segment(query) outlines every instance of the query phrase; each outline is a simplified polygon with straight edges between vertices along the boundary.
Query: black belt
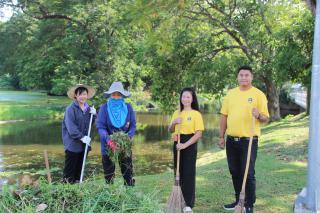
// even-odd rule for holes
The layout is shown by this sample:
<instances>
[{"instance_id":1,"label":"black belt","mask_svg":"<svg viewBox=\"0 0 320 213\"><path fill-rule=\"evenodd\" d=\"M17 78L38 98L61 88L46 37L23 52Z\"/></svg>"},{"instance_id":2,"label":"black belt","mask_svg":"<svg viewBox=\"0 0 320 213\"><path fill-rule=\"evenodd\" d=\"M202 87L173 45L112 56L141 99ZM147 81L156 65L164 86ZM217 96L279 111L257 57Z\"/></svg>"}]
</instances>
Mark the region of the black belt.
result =
<instances>
[{"instance_id":1,"label":"black belt","mask_svg":"<svg viewBox=\"0 0 320 213\"><path fill-rule=\"evenodd\" d=\"M250 137L236 137L228 135L227 136L227 140L228 138L234 141L249 140L250 140ZM253 136L253 140L257 140L258 138L258 136Z\"/></svg>"}]
</instances>

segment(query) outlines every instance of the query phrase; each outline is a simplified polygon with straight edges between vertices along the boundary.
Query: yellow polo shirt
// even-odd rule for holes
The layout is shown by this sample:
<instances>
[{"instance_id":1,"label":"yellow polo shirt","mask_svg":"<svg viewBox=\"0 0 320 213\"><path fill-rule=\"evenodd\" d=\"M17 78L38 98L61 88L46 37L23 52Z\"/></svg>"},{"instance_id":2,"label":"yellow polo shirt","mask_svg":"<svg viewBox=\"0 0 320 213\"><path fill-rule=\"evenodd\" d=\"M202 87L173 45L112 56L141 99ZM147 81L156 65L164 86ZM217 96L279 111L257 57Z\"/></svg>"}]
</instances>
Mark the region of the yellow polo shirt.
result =
<instances>
[{"instance_id":1,"label":"yellow polo shirt","mask_svg":"<svg viewBox=\"0 0 320 213\"><path fill-rule=\"evenodd\" d=\"M204 129L204 125L201 113L199 111L195 110L189 110L180 112L180 116L179 114L179 110L176 110L173 115L171 120L171 124L173 120L179 117L183 118L182 119L182 122L180 128L180 134L193 134L197 131L203 131ZM178 134L178 125L179 124L175 125L175 130L173 134Z\"/></svg>"},{"instance_id":2,"label":"yellow polo shirt","mask_svg":"<svg viewBox=\"0 0 320 213\"><path fill-rule=\"evenodd\" d=\"M228 135L240 137L251 137L252 115L252 108L254 107L258 109L259 113L265 116L269 117L269 114L267 104L267 99L263 92L256 88L252 87L248 90L242 92L238 86L236 88L229 90L223 101L222 107L220 113L227 116L227 127L226 134ZM254 135L259 137L261 133L260 128L260 122L256 118L255 122Z\"/></svg>"}]
</instances>

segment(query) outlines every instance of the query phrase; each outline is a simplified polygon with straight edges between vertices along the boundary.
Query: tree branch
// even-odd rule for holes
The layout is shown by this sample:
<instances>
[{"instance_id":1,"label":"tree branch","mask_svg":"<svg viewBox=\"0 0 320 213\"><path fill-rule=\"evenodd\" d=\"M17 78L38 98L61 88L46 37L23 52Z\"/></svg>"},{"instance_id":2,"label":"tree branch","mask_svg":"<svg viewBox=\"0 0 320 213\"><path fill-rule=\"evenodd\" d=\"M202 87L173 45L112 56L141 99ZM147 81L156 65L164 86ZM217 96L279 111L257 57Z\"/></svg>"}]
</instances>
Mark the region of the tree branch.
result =
<instances>
[{"instance_id":1,"label":"tree branch","mask_svg":"<svg viewBox=\"0 0 320 213\"><path fill-rule=\"evenodd\" d=\"M265 27L269 35L272 35L271 27L267 24L267 21L264 13L263 4L261 0L259 0L258 2L259 6L258 4L259 8L259 12L261 16Z\"/></svg>"},{"instance_id":2,"label":"tree branch","mask_svg":"<svg viewBox=\"0 0 320 213\"><path fill-rule=\"evenodd\" d=\"M211 22L216 23L225 30L228 35L237 43L238 43L238 46L240 46L243 52L250 61L252 61L253 60L250 54L249 49L246 45L245 46L239 37L237 37L237 36L233 30L229 29L229 27L219 20L211 15L208 11L208 10L203 7L198 3L196 3L200 8L201 11L199 12L195 11L191 11L189 12L198 15L200 15L208 17Z\"/></svg>"},{"instance_id":3,"label":"tree branch","mask_svg":"<svg viewBox=\"0 0 320 213\"><path fill-rule=\"evenodd\" d=\"M240 49L242 50L247 47L243 46L239 46L233 45L231 46L227 46L213 50L210 54L211 55L211 59L215 57L215 56L221 52L223 52L227 50L234 49Z\"/></svg>"}]
</instances>

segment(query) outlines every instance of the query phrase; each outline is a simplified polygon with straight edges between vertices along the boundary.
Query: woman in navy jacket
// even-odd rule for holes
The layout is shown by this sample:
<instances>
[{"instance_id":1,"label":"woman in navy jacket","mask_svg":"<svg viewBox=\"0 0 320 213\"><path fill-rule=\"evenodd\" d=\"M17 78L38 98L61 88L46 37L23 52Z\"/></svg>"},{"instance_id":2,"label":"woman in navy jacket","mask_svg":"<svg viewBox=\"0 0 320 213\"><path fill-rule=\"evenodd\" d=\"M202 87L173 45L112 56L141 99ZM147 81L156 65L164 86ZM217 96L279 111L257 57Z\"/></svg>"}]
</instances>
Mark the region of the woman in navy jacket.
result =
<instances>
[{"instance_id":1,"label":"woman in navy jacket","mask_svg":"<svg viewBox=\"0 0 320 213\"><path fill-rule=\"evenodd\" d=\"M87 143L90 147L91 138L87 135L89 126L90 118L90 114L96 115L96 110L92 107L87 104L87 100L93 97L95 93L95 90L87 85L79 84L69 89L67 94L73 101L66 109L63 120L62 125L62 138L64 146L65 154L65 163L63 173L63 181L70 183L75 183L79 181L81 172L85 147Z\"/></svg>"},{"instance_id":2,"label":"woman in navy jacket","mask_svg":"<svg viewBox=\"0 0 320 213\"><path fill-rule=\"evenodd\" d=\"M96 126L100 137L101 147L102 161L106 183L112 183L115 175L115 163L111 161L111 160L107 154L107 143L114 132L122 131L128 134L128 136L132 141L135 134L136 126L135 114L131 105L125 102L124 98L131 96L129 92L124 90L123 86L121 82L113 82L109 90L105 94L109 99L105 104L101 105L97 118ZM134 186L133 172L132 157L132 153L130 156L119 159L119 163L121 168L122 175L124 179L124 184L130 186Z\"/></svg>"}]
</instances>

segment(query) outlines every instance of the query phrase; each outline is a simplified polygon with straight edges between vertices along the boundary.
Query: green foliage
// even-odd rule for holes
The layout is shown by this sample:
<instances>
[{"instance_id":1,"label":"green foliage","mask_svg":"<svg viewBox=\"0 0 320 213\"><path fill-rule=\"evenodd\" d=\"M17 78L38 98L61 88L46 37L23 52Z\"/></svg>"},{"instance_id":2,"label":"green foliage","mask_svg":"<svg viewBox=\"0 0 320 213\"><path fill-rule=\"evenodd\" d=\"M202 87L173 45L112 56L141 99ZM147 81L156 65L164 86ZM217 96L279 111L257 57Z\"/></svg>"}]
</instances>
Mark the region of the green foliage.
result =
<instances>
[{"instance_id":1,"label":"green foliage","mask_svg":"<svg viewBox=\"0 0 320 213\"><path fill-rule=\"evenodd\" d=\"M15 191L20 194L17 197L10 187L4 187L0 195L0 201L1 205L6 211L25 212L35 212L38 205L41 204L47 204L48 206L45 210L45 212L149 212L157 212L160 208L154 193L144 194L130 187L130 188L124 186L117 183L113 185L106 185L100 180L93 180L80 184L76 184L72 185L68 184L48 184L41 180L39 187L29 188L24 191Z\"/></svg>"},{"instance_id":2,"label":"green foliage","mask_svg":"<svg viewBox=\"0 0 320 213\"><path fill-rule=\"evenodd\" d=\"M165 7L172 4L171 2L164 6L159 2L156 8L164 8L159 14L158 10L151 10L154 5L146 5L145 13L154 14L157 11L158 16L150 21L154 23L153 35L148 36L153 45L148 46L153 50L151 55L154 59L151 64L155 69L156 74L152 81L156 99L163 103L164 107L173 109L172 99L166 97L186 86L193 86L199 91L209 91L215 93L221 93L226 86L233 86L235 79L235 71L240 65L249 64L253 66L257 86L265 90L269 99L270 106L277 105L279 97L278 92L281 85L289 79L296 80L298 75L308 78L308 76L300 73L308 70L311 59L312 26L312 19L310 13L302 2L260 2L240 1L235 4L230 4L225 0L212 2L202 1L189 1L181 8L176 2L175 9L169 9ZM271 120L280 118L279 108L270 108ZM167 82L169 80L174 82Z\"/></svg>"},{"instance_id":3,"label":"green foliage","mask_svg":"<svg viewBox=\"0 0 320 213\"><path fill-rule=\"evenodd\" d=\"M119 159L125 158L131 156L132 150L131 152L132 143L133 141L129 138L128 134L125 133L121 131L117 131L119 132L114 132L110 137L111 140L107 141L108 151L108 155L113 162L118 162Z\"/></svg>"},{"instance_id":4,"label":"green foliage","mask_svg":"<svg viewBox=\"0 0 320 213\"><path fill-rule=\"evenodd\" d=\"M293 85L291 84L284 84L281 89L280 92L279 96L280 102L281 103L290 104L288 103L293 102L293 100L290 96L290 92L292 92L291 86Z\"/></svg>"},{"instance_id":5,"label":"green foliage","mask_svg":"<svg viewBox=\"0 0 320 213\"><path fill-rule=\"evenodd\" d=\"M226 0L212 1L152 1L147 3L143 0L131 1L60 1L54 0L37 2L31 1L19 1L19 5L22 9L7 22L0 25L0 76L10 74L14 88L35 89L44 89L54 94L64 94L68 87L77 83L86 83L95 87L100 95L114 81L123 81L130 90L151 91L152 99L160 104L161 109L170 113L176 107L178 94L183 87L193 87L200 93L212 93L221 95L224 89L235 85L235 71L240 65L249 64L253 66L255 74L255 85L265 90L271 106L277 106L279 90L282 84L288 80L302 82L307 88L310 84L310 77L313 25L313 17L304 2L298 1L275 2L271 1L238 1L235 5ZM277 109L271 108L271 116L278 120Z\"/></svg>"},{"instance_id":6,"label":"green foliage","mask_svg":"<svg viewBox=\"0 0 320 213\"><path fill-rule=\"evenodd\" d=\"M5 74L1 76L0 77L0 88L5 89L13 89L14 81L13 77L8 73L6 74Z\"/></svg>"}]
</instances>

